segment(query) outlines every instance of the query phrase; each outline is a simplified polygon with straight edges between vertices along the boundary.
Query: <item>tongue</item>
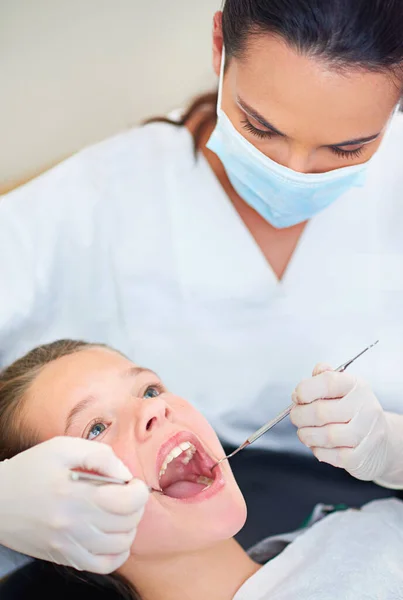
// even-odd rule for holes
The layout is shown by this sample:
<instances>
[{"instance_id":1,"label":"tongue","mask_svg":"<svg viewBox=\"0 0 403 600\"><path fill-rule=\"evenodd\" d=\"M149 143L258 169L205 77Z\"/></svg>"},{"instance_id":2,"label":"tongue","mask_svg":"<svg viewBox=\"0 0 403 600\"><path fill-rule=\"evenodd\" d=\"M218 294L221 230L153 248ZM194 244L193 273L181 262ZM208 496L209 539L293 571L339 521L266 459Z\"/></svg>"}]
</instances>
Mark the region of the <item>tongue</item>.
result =
<instances>
[{"instance_id":1,"label":"tongue","mask_svg":"<svg viewBox=\"0 0 403 600\"><path fill-rule=\"evenodd\" d=\"M205 484L196 483L188 481L177 481L164 488L164 494L170 497L179 499L183 499L191 497L196 495L202 491L206 486Z\"/></svg>"}]
</instances>

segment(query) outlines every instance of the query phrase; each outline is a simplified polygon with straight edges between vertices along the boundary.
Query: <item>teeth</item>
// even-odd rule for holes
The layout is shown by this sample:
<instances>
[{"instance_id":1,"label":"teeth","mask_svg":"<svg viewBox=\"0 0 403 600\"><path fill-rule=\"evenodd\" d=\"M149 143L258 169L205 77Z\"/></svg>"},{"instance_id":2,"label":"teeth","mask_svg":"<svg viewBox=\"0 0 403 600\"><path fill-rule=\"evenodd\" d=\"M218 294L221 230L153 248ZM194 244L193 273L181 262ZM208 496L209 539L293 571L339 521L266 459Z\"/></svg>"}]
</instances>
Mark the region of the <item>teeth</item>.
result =
<instances>
[{"instance_id":1,"label":"teeth","mask_svg":"<svg viewBox=\"0 0 403 600\"><path fill-rule=\"evenodd\" d=\"M213 480L207 477L201 476L199 478L198 476L197 483L199 483L204 485L207 487L211 486L213 484Z\"/></svg>"},{"instance_id":2,"label":"teeth","mask_svg":"<svg viewBox=\"0 0 403 600\"><path fill-rule=\"evenodd\" d=\"M183 459L183 464L187 465L193 457L196 451L195 446L189 442L183 442L172 450L167 456L162 466L159 475L160 479L166 472L168 466L174 459L179 457L183 453L185 453L185 457Z\"/></svg>"},{"instance_id":3,"label":"teeth","mask_svg":"<svg viewBox=\"0 0 403 600\"><path fill-rule=\"evenodd\" d=\"M191 446L190 442L184 442L179 445L180 449L184 452L190 449L192 445Z\"/></svg>"},{"instance_id":4,"label":"teeth","mask_svg":"<svg viewBox=\"0 0 403 600\"><path fill-rule=\"evenodd\" d=\"M182 463L185 465L189 464L189 463L192 459L194 454L194 450L193 452L192 449L188 449L185 453L187 455L183 458Z\"/></svg>"},{"instance_id":5,"label":"teeth","mask_svg":"<svg viewBox=\"0 0 403 600\"><path fill-rule=\"evenodd\" d=\"M177 447L173 449L170 454L175 458L177 458L183 452L181 448L179 447Z\"/></svg>"}]
</instances>

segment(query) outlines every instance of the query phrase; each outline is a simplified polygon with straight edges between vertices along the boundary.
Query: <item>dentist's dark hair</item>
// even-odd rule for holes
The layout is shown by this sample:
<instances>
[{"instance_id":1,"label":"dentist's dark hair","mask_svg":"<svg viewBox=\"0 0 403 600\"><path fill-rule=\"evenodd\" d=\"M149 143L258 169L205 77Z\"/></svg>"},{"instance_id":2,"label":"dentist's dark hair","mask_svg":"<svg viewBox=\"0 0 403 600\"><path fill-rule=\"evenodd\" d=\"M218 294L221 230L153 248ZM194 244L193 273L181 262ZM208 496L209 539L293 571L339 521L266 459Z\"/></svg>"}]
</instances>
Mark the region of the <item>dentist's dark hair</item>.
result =
<instances>
[{"instance_id":1,"label":"dentist's dark hair","mask_svg":"<svg viewBox=\"0 0 403 600\"><path fill-rule=\"evenodd\" d=\"M116 352L113 348L103 344L90 343L83 341L64 339L40 346L33 349L0 372L0 461L9 459L41 442L36 433L28 428L24 420L24 403L31 386L36 378L47 365L64 357L95 348L101 348ZM75 595L85 596L86 600L107 598L111 600L141 600L139 593L119 574L103 575L75 571L74 569L37 560L35 563L15 572L2 586L0 581L0 595L3 599L32 597L32 584L40 586L40 582L46 582L46 591L42 590L46 596L50 588L54 589L54 597L60 597L60 589Z\"/></svg>"},{"instance_id":2,"label":"dentist's dark hair","mask_svg":"<svg viewBox=\"0 0 403 600\"><path fill-rule=\"evenodd\" d=\"M403 84L403 0L225 0L223 7L223 33L227 63L233 58L242 60L249 51L253 52L252 41L262 36L271 35L283 40L299 53L324 62L330 68L348 71L356 69L369 71L390 73L392 77L397 77L398 85ZM216 93L211 93L195 99L179 121L161 118L150 121L167 122L177 126L184 126L198 114L202 115L194 131L194 140L196 153L200 148L201 140L206 129L215 119Z\"/></svg>"}]
</instances>

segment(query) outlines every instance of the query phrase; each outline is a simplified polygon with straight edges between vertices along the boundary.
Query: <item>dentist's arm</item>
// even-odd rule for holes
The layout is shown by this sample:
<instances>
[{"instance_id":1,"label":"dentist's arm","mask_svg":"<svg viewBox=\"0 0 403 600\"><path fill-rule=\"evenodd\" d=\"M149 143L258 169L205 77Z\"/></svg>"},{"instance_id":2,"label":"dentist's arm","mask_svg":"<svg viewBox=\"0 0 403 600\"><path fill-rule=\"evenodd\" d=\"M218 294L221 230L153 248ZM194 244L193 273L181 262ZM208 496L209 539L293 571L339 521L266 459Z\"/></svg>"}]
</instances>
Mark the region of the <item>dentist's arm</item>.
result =
<instances>
[{"instance_id":1,"label":"dentist's arm","mask_svg":"<svg viewBox=\"0 0 403 600\"><path fill-rule=\"evenodd\" d=\"M291 413L291 420L298 429L298 435L301 441L310 448L318 460L346 470L357 479L375 482L390 489L403 489L403 416L384 411L369 385L348 373L333 372L327 365L319 365L315 368L313 377L301 382L294 391L293 400L296 405Z\"/></svg>"},{"instance_id":2,"label":"dentist's arm","mask_svg":"<svg viewBox=\"0 0 403 600\"><path fill-rule=\"evenodd\" d=\"M23 554L76 568L102 574L110 573L120 567L127 559L149 496L148 488L143 482L136 480L126 486L118 485L95 486L88 483L72 481L69 476L70 469L82 469L129 481L133 476L108 445L75 438L56 438L36 446L0 464L0 544Z\"/></svg>"}]
</instances>

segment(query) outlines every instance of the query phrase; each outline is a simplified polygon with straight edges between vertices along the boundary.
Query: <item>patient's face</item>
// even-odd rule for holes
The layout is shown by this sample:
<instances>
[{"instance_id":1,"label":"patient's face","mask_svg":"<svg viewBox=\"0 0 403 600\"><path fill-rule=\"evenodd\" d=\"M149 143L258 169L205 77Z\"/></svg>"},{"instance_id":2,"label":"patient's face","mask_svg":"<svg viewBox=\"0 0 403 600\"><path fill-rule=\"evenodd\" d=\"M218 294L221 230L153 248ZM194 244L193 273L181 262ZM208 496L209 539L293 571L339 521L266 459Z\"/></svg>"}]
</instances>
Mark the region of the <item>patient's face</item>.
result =
<instances>
[{"instance_id":1,"label":"patient's face","mask_svg":"<svg viewBox=\"0 0 403 600\"><path fill-rule=\"evenodd\" d=\"M99 348L92 348L57 360L45 367L32 385L27 395L24 414L26 424L38 432L41 441L62 435L81 437L110 445L134 475L154 488L162 488L166 495L152 493L132 549L134 554L145 555L198 549L234 535L243 526L246 516L245 504L227 461L211 473L210 468L224 453L219 441L210 425L189 403L166 390L156 374L138 367L117 353Z\"/></svg>"}]
</instances>

